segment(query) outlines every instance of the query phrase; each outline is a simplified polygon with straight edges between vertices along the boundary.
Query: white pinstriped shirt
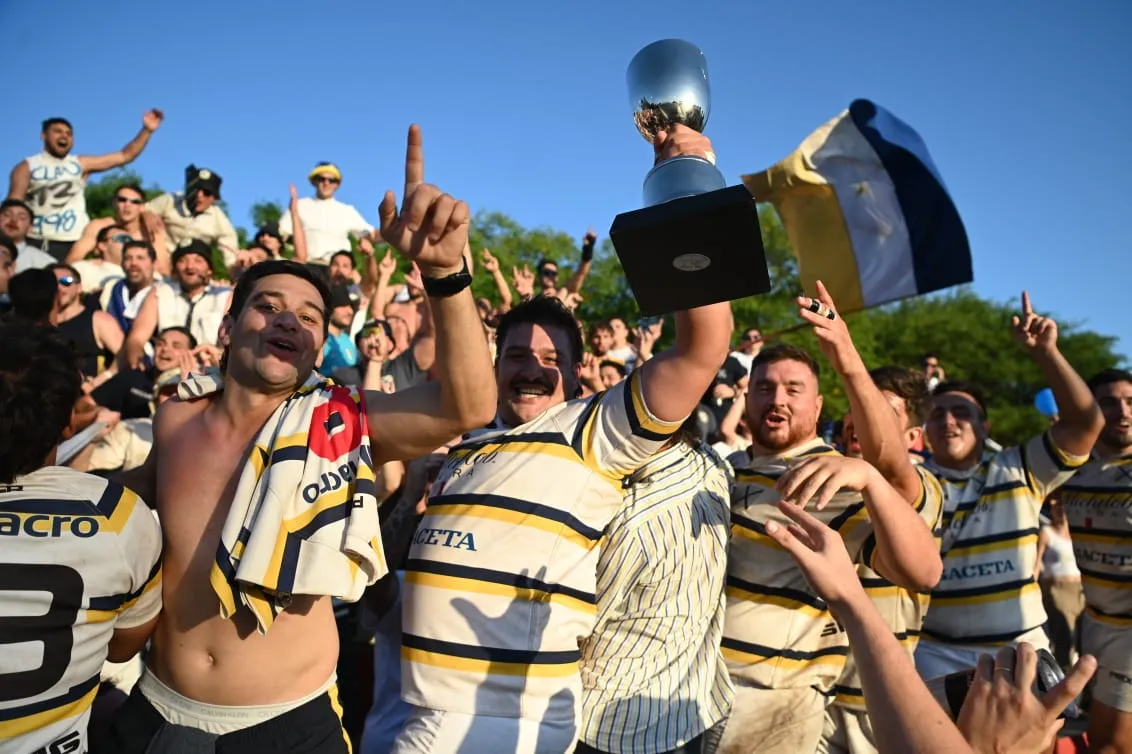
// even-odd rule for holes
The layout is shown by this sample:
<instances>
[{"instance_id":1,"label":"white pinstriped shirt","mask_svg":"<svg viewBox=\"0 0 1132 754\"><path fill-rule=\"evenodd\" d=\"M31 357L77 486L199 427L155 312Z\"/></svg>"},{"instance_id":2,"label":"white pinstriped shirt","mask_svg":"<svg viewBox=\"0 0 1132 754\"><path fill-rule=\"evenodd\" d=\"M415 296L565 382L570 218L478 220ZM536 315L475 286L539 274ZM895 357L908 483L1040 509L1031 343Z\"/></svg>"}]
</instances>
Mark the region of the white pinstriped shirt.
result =
<instances>
[{"instance_id":1,"label":"white pinstriped shirt","mask_svg":"<svg viewBox=\"0 0 1132 754\"><path fill-rule=\"evenodd\" d=\"M607 528L608 541L599 555L597 578L598 612L595 632L582 644L581 672L583 685L581 740L592 747L615 754L656 754L678 748L701 734L728 715L733 697L733 687L720 650L726 601L725 588L730 520L729 501L730 473L725 461L708 448L695 449L681 442L655 456L631 478L624 505Z\"/></svg>"}]
</instances>

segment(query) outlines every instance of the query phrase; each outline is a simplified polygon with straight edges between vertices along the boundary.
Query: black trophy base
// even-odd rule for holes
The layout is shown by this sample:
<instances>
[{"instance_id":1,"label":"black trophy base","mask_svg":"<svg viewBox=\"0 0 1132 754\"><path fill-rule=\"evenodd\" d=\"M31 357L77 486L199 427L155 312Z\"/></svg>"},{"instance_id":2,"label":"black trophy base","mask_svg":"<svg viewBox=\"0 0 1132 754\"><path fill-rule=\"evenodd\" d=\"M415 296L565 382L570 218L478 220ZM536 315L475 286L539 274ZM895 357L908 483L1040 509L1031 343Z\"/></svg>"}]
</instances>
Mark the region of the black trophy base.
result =
<instances>
[{"instance_id":1,"label":"black trophy base","mask_svg":"<svg viewBox=\"0 0 1132 754\"><path fill-rule=\"evenodd\" d=\"M744 185L738 185L617 215L610 230L610 236L643 316L655 316L767 292L771 287L755 202Z\"/></svg>"}]
</instances>

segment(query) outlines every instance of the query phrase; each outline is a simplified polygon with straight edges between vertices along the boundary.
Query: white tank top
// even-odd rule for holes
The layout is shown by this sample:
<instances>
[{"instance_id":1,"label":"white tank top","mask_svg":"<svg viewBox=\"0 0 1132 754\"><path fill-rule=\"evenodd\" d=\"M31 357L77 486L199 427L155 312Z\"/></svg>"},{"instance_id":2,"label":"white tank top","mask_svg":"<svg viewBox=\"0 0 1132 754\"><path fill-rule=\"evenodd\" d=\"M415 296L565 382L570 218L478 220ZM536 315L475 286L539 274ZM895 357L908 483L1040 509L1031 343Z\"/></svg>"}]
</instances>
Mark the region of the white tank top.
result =
<instances>
[{"instance_id":1,"label":"white tank top","mask_svg":"<svg viewBox=\"0 0 1132 754\"><path fill-rule=\"evenodd\" d=\"M30 182L26 200L35 216L28 236L51 241L72 242L78 240L89 221L84 192L86 181L81 165L77 157L70 155L61 159L50 155L45 151L26 159L30 173Z\"/></svg>"},{"instance_id":2,"label":"white tank top","mask_svg":"<svg viewBox=\"0 0 1132 754\"><path fill-rule=\"evenodd\" d=\"M1080 573L1076 562L1071 539L1063 536L1051 527L1043 527L1048 534L1048 543L1043 555L1043 576L1048 578L1079 577Z\"/></svg>"}]
</instances>

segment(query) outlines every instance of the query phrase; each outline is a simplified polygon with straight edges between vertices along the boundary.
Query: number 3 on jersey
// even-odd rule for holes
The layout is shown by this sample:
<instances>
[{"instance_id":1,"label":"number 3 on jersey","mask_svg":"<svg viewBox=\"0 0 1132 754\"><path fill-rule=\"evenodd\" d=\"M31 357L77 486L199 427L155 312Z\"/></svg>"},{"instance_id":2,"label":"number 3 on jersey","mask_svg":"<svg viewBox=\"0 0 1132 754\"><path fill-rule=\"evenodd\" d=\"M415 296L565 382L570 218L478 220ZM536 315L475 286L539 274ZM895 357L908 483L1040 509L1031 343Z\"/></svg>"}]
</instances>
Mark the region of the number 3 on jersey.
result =
<instances>
[{"instance_id":1,"label":"number 3 on jersey","mask_svg":"<svg viewBox=\"0 0 1132 754\"><path fill-rule=\"evenodd\" d=\"M49 691L62 679L70 664L74 639L72 630L82 604L84 585L80 574L71 567L52 564L0 564L0 702L28 699ZM23 663L14 662L33 653L31 649L14 653L11 644L42 644L42 660L36 668L4 672L5 667L20 667ZM50 595L50 608L44 613L41 602L43 593Z\"/></svg>"}]
</instances>

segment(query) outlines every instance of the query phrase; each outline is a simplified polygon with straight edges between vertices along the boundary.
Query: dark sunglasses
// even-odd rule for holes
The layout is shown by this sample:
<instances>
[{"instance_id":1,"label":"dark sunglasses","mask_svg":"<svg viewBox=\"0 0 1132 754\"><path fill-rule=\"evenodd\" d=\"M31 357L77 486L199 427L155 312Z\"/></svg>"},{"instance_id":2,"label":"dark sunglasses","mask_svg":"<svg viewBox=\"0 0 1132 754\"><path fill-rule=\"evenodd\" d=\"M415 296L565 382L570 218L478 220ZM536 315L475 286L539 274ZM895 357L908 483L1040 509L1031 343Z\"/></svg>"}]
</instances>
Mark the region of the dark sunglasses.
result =
<instances>
[{"instance_id":1,"label":"dark sunglasses","mask_svg":"<svg viewBox=\"0 0 1132 754\"><path fill-rule=\"evenodd\" d=\"M558 270L554 268L547 268L545 267L540 270L540 276L553 277L557 277L558 273Z\"/></svg>"},{"instance_id":2,"label":"dark sunglasses","mask_svg":"<svg viewBox=\"0 0 1132 754\"><path fill-rule=\"evenodd\" d=\"M319 176L314 179L316 183L324 183L337 184L340 182L337 178L326 176Z\"/></svg>"},{"instance_id":3,"label":"dark sunglasses","mask_svg":"<svg viewBox=\"0 0 1132 754\"><path fill-rule=\"evenodd\" d=\"M65 275L58 278L58 284L65 287L69 287L76 283L76 279L72 276L68 275Z\"/></svg>"},{"instance_id":4,"label":"dark sunglasses","mask_svg":"<svg viewBox=\"0 0 1132 754\"><path fill-rule=\"evenodd\" d=\"M120 196L116 196L115 199L117 203L126 203L139 206L144 204L144 200L142 199Z\"/></svg>"},{"instance_id":5,"label":"dark sunglasses","mask_svg":"<svg viewBox=\"0 0 1132 754\"><path fill-rule=\"evenodd\" d=\"M202 195L208 197L215 198L216 194L208 189L202 188L197 191Z\"/></svg>"}]
</instances>

